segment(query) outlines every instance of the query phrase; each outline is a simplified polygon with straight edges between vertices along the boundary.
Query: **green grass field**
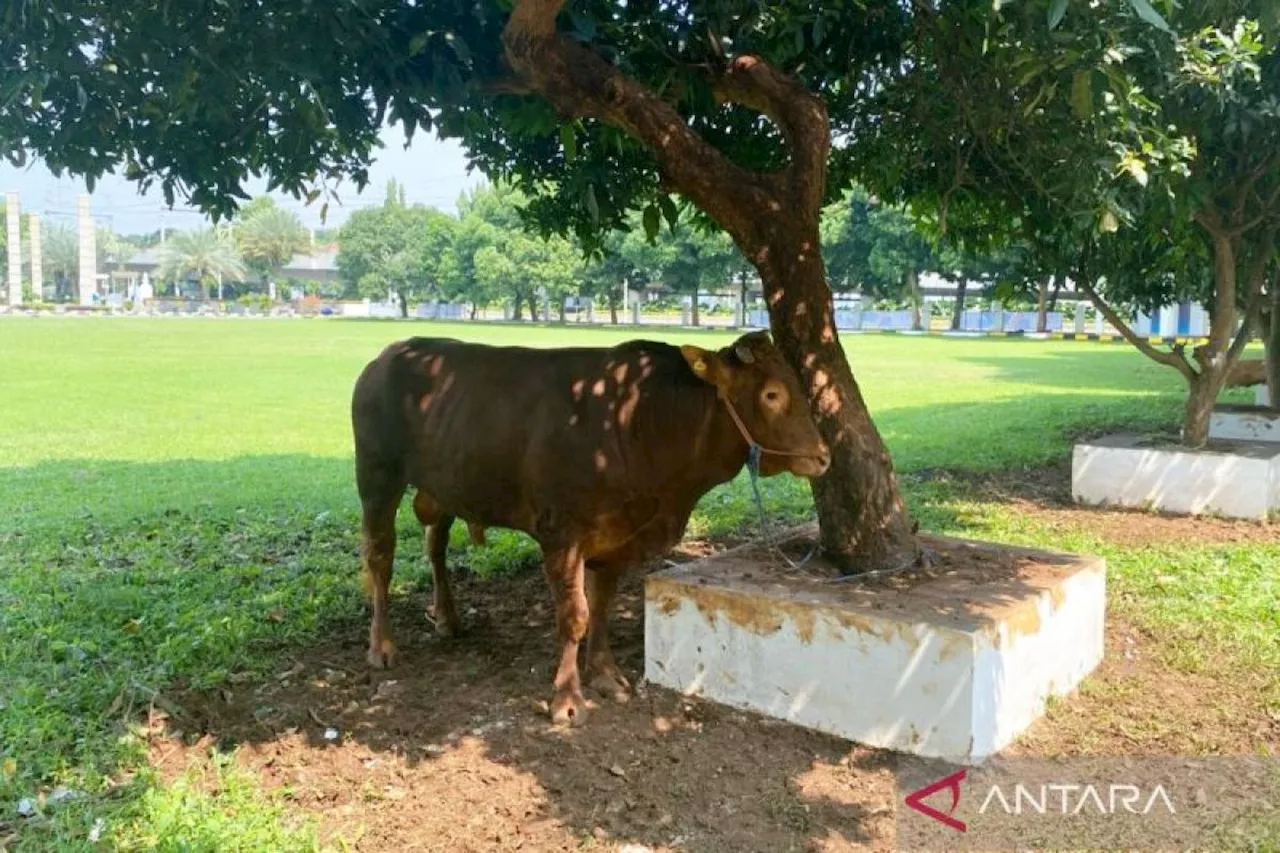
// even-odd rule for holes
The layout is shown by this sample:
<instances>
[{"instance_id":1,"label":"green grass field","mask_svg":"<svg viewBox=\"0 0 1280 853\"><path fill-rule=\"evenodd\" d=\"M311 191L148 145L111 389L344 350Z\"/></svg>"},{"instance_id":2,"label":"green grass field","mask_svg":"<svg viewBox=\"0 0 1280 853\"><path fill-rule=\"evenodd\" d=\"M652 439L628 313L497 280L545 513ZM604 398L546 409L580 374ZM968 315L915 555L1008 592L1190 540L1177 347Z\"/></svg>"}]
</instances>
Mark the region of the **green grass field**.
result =
<instances>
[{"instance_id":1,"label":"green grass field","mask_svg":"<svg viewBox=\"0 0 1280 853\"><path fill-rule=\"evenodd\" d=\"M358 370L390 340L410 333L439 334L495 343L604 344L635 336L635 331L341 321L268 321L38 318L0 321L0 774L0 849L48 849L273 850L311 849L306 823L229 768L217 785L158 785L147 766L137 725L139 710L173 684L216 688L235 673L266 673L285 652L319 636L365 630L355 562L357 504L352 475L348 398ZM1280 670L1280 543L1118 546L1082 531L1062 531L920 472L1031 469L1066 459L1074 435L1121 426L1173 428L1183 401L1181 379L1123 346L1018 340L921 338L871 335L846 337L849 358L899 468L913 509L928 530L1102 553L1110 560L1115 608L1165 636L1169 665L1194 670L1223 659L1254 675ZM742 479L705 497L689 533L714 536L741 529L752 521L749 491ZM524 537L496 534L487 548L469 548L460 530L455 554L482 575L530 567L537 555ZM772 514L791 519L811 513L806 487L789 477L767 481L764 496ZM400 591L426 584L410 512L400 522L407 542L395 578ZM652 331L654 338L720 344L725 333ZM56 804L39 799L58 784L78 793ZM12 818L22 798L33 800L34 818Z\"/></svg>"}]
</instances>

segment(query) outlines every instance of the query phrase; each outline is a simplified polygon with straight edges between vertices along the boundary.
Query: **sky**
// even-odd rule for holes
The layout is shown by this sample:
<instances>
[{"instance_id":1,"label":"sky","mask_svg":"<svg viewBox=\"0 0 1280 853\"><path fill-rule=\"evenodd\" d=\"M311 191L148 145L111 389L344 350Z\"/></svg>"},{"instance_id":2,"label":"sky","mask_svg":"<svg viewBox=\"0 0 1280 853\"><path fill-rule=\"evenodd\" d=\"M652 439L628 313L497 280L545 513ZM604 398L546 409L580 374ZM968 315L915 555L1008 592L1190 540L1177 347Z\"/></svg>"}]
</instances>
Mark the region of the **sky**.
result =
<instances>
[{"instance_id":1,"label":"sky","mask_svg":"<svg viewBox=\"0 0 1280 853\"><path fill-rule=\"evenodd\" d=\"M282 206L297 213L308 228L338 227L353 210L382 204L388 179L393 177L405 185L407 200L452 212L460 192L484 181L478 170L468 176L466 156L457 144L420 132L406 151L404 134L398 126L385 128L381 136L384 145L370 170L370 183L358 197L353 186L344 184L337 192L343 204L330 203L325 224L320 221L321 198L309 206L285 194L272 194ZM97 223L124 234L153 232L163 226L178 230L201 226L208 221L181 198L168 210L159 187L154 185L146 195L140 194L135 184L112 174L99 181L91 197L91 212ZM78 195L87 191L82 180L65 175L57 179L37 160L20 169L0 160L0 192L18 191L21 211L42 214L42 219L74 225ZM248 191L256 196L266 186L264 180L248 185Z\"/></svg>"}]
</instances>

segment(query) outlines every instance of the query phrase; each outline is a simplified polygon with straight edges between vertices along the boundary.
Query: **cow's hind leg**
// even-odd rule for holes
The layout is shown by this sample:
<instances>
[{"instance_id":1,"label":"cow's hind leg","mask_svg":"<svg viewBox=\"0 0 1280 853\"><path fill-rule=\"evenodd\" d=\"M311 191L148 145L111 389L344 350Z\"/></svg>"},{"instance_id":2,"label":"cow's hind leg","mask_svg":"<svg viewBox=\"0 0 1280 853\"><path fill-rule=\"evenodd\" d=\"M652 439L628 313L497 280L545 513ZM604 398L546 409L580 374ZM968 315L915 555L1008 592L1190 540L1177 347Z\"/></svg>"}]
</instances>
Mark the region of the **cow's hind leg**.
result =
<instances>
[{"instance_id":1,"label":"cow's hind leg","mask_svg":"<svg viewBox=\"0 0 1280 853\"><path fill-rule=\"evenodd\" d=\"M557 629L560 646L560 657L554 683L555 688L551 708L552 722L579 725L586 720L586 704L582 694L577 660L579 645L586 633L589 613L584 587L584 562L576 545L562 549L545 551L545 572L555 600Z\"/></svg>"},{"instance_id":2,"label":"cow's hind leg","mask_svg":"<svg viewBox=\"0 0 1280 853\"><path fill-rule=\"evenodd\" d=\"M426 533L426 550L433 574L434 622L437 635L448 638L457 636L461 631L448 575L446 557L450 531L455 518L441 512L433 499L426 492L418 491L414 499L414 510Z\"/></svg>"},{"instance_id":3,"label":"cow's hind leg","mask_svg":"<svg viewBox=\"0 0 1280 853\"><path fill-rule=\"evenodd\" d=\"M366 592L372 600L372 613L369 648L367 657L370 664L376 668L388 667L395 652L388 620L388 593L393 567L396 544L395 522L398 505L403 493L403 487L399 487L392 493L362 494L363 509L361 555L363 580Z\"/></svg>"},{"instance_id":4,"label":"cow's hind leg","mask_svg":"<svg viewBox=\"0 0 1280 853\"><path fill-rule=\"evenodd\" d=\"M594 690L619 702L626 702L630 697L631 686L617 665L610 646L608 635L608 621L611 604L621 572L616 568L587 569L587 591L589 610L589 623L587 643L587 683Z\"/></svg>"}]
</instances>

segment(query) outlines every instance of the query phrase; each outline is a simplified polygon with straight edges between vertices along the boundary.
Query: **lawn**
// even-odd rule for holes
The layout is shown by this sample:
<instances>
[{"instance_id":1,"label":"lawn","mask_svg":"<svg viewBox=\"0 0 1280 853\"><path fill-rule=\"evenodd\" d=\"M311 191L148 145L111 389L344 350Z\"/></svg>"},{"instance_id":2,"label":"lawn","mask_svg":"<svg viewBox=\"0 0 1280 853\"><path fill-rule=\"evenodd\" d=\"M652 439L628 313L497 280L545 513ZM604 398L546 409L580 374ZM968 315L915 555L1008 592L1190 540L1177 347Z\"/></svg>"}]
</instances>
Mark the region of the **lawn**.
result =
<instances>
[{"instance_id":1,"label":"lawn","mask_svg":"<svg viewBox=\"0 0 1280 853\"><path fill-rule=\"evenodd\" d=\"M0 849L47 849L311 850L324 814L297 805L291 788L269 787L226 756L177 778L162 776L147 759L157 713L171 712L175 691L234 692L271 680L300 649L338 637L359 644L366 629L356 576L357 503L352 479L349 396L357 372L384 344L409 332L536 346L605 344L634 336L634 331L347 321L35 318L0 321L0 662ZM1144 540L1133 528L1029 500L1039 482L1059 478L1073 436L1120 426L1173 427L1182 403L1181 379L1122 346L1004 339L952 339L848 335L846 347L873 414L892 451L913 509L931 531L1103 553L1110 562L1113 613L1155 643L1149 653L1163 669L1256 697L1249 712L1280 717L1280 542L1258 526L1163 522ZM454 558L495 585L537 563L531 543L516 534L492 534L489 547L470 548L459 530ZM705 497L688 535L713 539L752 529L749 490L742 479ZM426 584L416 527L405 511L395 590L402 597ZM777 519L803 518L811 512L805 486L787 477L766 482L765 503ZM706 345L730 340L726 333L653 330L651 336ZM1201 749L1254 749L1275 736L1264 729ZM1169 747L1172 723L1138 746ZM13 818L22 799L35 815ZM49 798L58 786L72 795Z\"/></svg>"}]
</instances>

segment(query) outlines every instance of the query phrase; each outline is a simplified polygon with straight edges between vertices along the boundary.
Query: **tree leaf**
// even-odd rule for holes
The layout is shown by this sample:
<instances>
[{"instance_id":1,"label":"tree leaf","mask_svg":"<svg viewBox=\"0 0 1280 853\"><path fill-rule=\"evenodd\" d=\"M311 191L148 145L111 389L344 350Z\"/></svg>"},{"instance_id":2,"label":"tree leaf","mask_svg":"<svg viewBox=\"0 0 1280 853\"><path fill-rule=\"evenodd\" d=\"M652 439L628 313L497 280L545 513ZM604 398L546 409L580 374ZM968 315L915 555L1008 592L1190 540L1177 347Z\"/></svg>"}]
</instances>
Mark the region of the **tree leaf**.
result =
<instances>
[{"instance_id":1,"label":"tree leaf","mask_svg":"<svg viewBox=\"0 0 1280 853\"><path fill-rule=\"evenodd\" d=\"M1061 22L1064 17L1067 10L1068 0L1054 0L1048 11L1048 26L1050 30L1055 29Z\"/></svg>"},{"instance_id":2,"label":"tree leaf","mask_svg":"<svg viewBox=\"0 0 1280 853\"><path fill-rule=\"evenodd\" d=\"M559 130L560 138L564 151L566 162L572 163L576 160L577 150L576 134L572 125L562 125Z\"/></svg>"},{"instance_id":3,"label":"tree leaf","mask_svg":"<svg viewBox=\"0 0 1280 853\"><path fill-rule=\"evenodd\" d=\"M600 217L600 212L594 186L594 184L588 184L586 192L586 206L593 222L598 224Z\"/></svg>"},{"instance_id":4,"label":"tree leaf","mask_svg":"<svg viewBox=\"0 0 1280 853\"><path fill-rule=\"evenodd\" d=\"M409 41L408 46L408 57L415 57L427 48L430 38L435 34L431 31L425 31L414 35Z\"/></svg>"},{"instance_id":5,"label":"tree leaf","mask_svg":"<svg viewBox=\"0 0 1280 853\"><path fill-rule=\"evenodd\" d=\"M658 197L658 202L661 212L667 223L670 231L674 233L678 219L678 211L674 203L668 195L663 195Z\"/></svg>"},{"instance_id":6,"label":"tree leaf","mask_svg":"<svg viewBox=\"0 0 1280 853\"><path fill-rule=\"evenodd\" d=\"M651 244L656 240L660 227L660 216L658 206L651 204L643 210L642 220L645 234Z\"/></svg>"},{"instance_id":7,"label":"tree leaf","mask_svg":"<svg viewBox=\"0 0 1280 853\"><path fill-rule=\"evenodd\" d=\"M449 43L458 59L465 63L469 62L471 58L471 54L467 45L453 32L445 34L445 39Z\"/></svg>"},{"instance_id":8,"label":"tree leaf","mask_svg":"<svg viewBox=\"0 0 1280 853\"><path fill-rule=\"evenodd\" d=\"M1085 69L1077 72L1074 76L1071 95L1072 108L1077 118L1084 120L1090 117L1093 107L1092 70Z\"/></svg>"},{"instance_id":9,"label":"tree leaf","mask_svg":"<svg viewBox=\"0 0 1280 853\"><path fill-rule=\"evenodd\" d=\"M1129 0L1131 6L1137 15L1144 21L1162 31L1168 33L1172 32L1168 24L1160 13L1146 0Z\"/></svg>"}]
</instances>

